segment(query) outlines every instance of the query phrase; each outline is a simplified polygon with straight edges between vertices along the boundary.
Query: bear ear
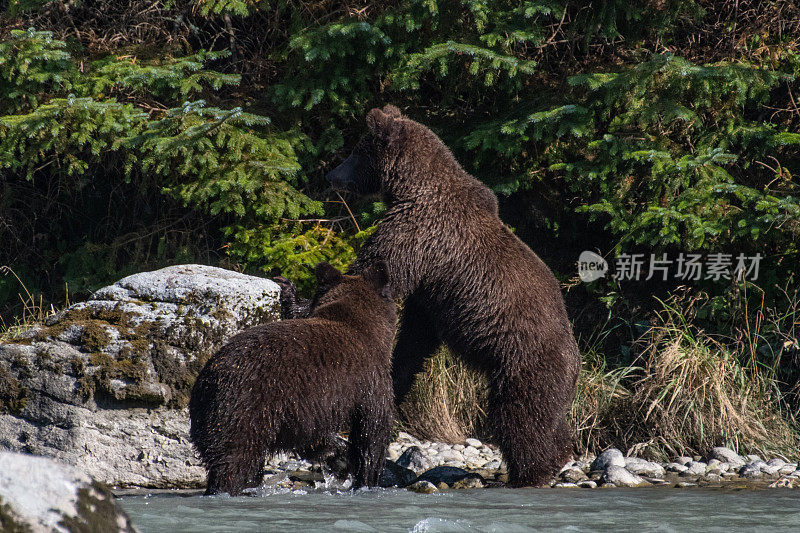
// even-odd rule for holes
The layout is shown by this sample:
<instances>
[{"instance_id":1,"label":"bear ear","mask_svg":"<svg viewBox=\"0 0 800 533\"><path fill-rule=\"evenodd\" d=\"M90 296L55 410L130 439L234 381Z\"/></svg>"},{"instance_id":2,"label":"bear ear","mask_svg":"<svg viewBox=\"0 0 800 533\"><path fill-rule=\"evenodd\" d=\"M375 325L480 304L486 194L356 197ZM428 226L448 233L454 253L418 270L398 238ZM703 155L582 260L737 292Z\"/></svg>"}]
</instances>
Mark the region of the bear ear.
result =
<instances>
[{"instance_id":1,"label":"bear ear","mask_svg":"<svg viewBox=\"0 0 800 533\"><path fill-rule=\"evenodd\" d=\"M387 298L391 298L391 292L389 288L389 277L387 265L382 261L378 262L374 263L365 269L362 274L364 280L371 284L380 295Z\"/></svg>"},{"instance_id":2,"label":"bear ear","mask_svg":"<svg viewBox=\"0 0 800 533\"><path fill-rule=\"evenodd\" d=\"M367 125L371 133L377 137L385 139L388 139L392 137L392 133L395 128L395 120L400 117L399 110L393 106L386 106L387 108L391 107L397 110L397 115L387 113L383 110L376 108L372 109L367 115L366 119Z\"/></svg>"},{"instance_id":3,"label":"bear ear","mask_svg":"<svg viewBox=\"0 0 800 533\"><path fill-rule=\"evenodd\" d=\"M326 262L319 262L315 268L315 273L319 287L330 287L340 282L342 278L342 274L333 266Z\"/></svg>"},{"instance_id":4,"label":"bear ear","mask_svg":"<svg viewBox=\"0 0 800 533\"><path fill-rule=\"evenodd\" d=\"M382 108L383 113L389 116L397 118L401 118L402 114L399 108L391 104L387 104Z\"/></svg>"}]
</instances>

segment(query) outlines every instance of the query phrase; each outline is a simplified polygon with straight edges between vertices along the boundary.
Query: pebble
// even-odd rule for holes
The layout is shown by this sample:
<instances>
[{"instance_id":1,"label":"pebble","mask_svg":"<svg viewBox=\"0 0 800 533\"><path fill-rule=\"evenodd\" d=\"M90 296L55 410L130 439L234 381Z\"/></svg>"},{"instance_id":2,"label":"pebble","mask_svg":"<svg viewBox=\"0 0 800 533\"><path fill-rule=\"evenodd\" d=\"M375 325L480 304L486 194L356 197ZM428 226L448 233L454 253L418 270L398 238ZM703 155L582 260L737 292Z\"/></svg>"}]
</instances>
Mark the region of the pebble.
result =
<instances>
[{"instance_id":1,"label":"pebble","mask_svg":"<svg viewBox=\"0 0 800 533\"><path fill-rule=\"evenodd\" d=\"M751 463L744 466L740 469L739 474L741 477L748 478L754 478L761 477L763 474L760 467L757 463Z\"/></svg>"},{"instance_id":2,"label":"pebble","mask_svg":"<svg viewBox=\"0 0 800 533\"><path fill-rule=\"evenodd\" d=\"M595 481L589 480L585 480L577 483L577 486L581 488L590 488L592 489L597 487L597 483Z\"/></svg>"},{"instance_id":3,"label":"pebble","mask_svg":"<svg viewBox=\"0 0 800 533\"><path fill-rule=\"evenodd\" d=\"M707 463L692 460L684 465L688 468L681 474L686 476L693 475L702 475L706 473L707 467Z\"/></svg>"},{"instance_id":4,"label":"pebble","mask_svg":"<svg viewBox=\"0 0 800 533\"><path fill-rule=\"evenodd\" d=\"M553 485L553 488L579 488L578 484L569 482L558 482Z\"/></svg>"},{"instance_id":5,"label":"pebble","mask_svg":"<svg viewBox=\"0 0 800 533\"><path fill-rule=\"evenodd\" d=\"M665 469L670 472L676 472L680 473L684 472L688 470L688 467L685 466L681 464L675 462L671 462L666 465Z\"/></svg>"},{"instance_id":6,"label":"pebble","mask_svg":"<svg viewBox=\"0 0 800 533\"><path fill-rule=\"evenodd\" d=\"M472 447L479 448L483 446L482 442L480 440L473 438L468 438L465 440L465 444Z\"/></svg>"},{"instance_id":7,"label":"pebble","mask_svg":"<svg viewBox=\"0 0 800 533\"><path fill-rule=\"evenodd\" d=\"M482 488L486 485L481 478L477 477L468 477L455 482L452 486L453 489L467 489Z\"/></svg>"},{"instance_id":8,"label":"pebble","mask_svg":"<svg viewBox=\"0 0 800 533\"><path fill-rule=\"evenodd\" d=\"M470 446L463 448L462 453L465 457L473 456L477 456L481 455L477 448Z\"/></svg>"},{"instance_id":9,"label":"pebble","mask_svg":"<svg viewBox=\"0 0 800 533\"><path fill-rule=\"evenodd\" d=\"M694 461L692 457L682 456L677 458L676 458L674 462L682 465L687 466L690 462Z\"/></svg>"},{"instance_id":10,"label":"pebble","mask_svg":"<svg viewBox=\"0 0 800 533\"><path fill-rule=\"evenodd\" d=\"M575 483L586 480L588 479L585 473L581 469L572 467L561 472L560 476L563 481L568 482Z\"/></svg>"},{"instance_id":11,"label":"pebble","mask_svg":"<svg viewBox=\"0 0 800 533\"><path fill-rule=\"evenodd\" d=\"M434 493L440 490L432 483L428 481L418 481L408 486L406 489L415 492L425 494L429 494Z\"/></svg>"}]
</instances>

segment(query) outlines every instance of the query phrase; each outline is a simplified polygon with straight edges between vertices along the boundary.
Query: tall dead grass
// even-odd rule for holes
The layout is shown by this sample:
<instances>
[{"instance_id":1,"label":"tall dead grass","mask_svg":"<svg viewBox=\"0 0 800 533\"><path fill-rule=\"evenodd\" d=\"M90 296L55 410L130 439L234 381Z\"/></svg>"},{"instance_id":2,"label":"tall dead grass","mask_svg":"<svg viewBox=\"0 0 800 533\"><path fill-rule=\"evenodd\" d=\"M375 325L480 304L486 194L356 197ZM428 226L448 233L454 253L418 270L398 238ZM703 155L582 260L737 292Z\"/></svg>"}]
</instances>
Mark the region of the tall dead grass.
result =
<instances>
[{"instance_id":1,"label":"tall dead grass","mask_svg":"<svg viewBox=\"0 0 800 533\"><path fill-rule=\"evenodd\" d=\"M418 375L406 399L400 407L404 429L420 438L453 443L463 443L465 438L474 437L485 439L489 437L487 421L487 382L484 376L453 356L447 348L442 347L437 353L426 361L423 372Z\"/></svg>"},{"instance_id":2,"label":"tall dead grass","mask_svg":"<svg viewBox=\"0 0 800 533\"><path fill-rule=\"evenodd\" d=\"M743 453L799 455L800 438L795 418L787 409L774 366L763 362L752 354L765 335L761 324L736 338L717 339L692 325L695 302L676 299L665 304L651 325L633 345L634 361L630 366L610 369L602 352L602 337L610 331L601 331L595 343L583 347L583 365L570 415L575 434L576 453L596 452L612 445L653 459L706 453L712 446L727 445ZM419 375L407 401L401 406L404 428L419 437L448 442L463 442L465 437L489 438L486 416L487 383L484 377L468 368L443 348L426 363L424 372Z\"/></svg>"},{"instance_id":3,"label":"tall dead grass","mask_svg":"<svg viewBox=\"0 0 800 533\"><path fill-rule=\"evenodd\" d=\"M42 324L52 315L56 313L56 308L51 304L46 306L41 294L37 296L29 291L27 287L20 277L9 267L4 265L0 265L0 275L7 276L11 276L17 280L22 290L18 295L23 306L21 315L15 319L7 321L0 315L0 343L6 342L21 332L26 330L35 325ZM65 307L69 305L68 289Z\"/></svg>"},{"instance_id":4,"label":"tall dead grass","mask_svg":"<svg viewBox=\"0 0 800 533\"><path fill-rule=\"evenodd\" d=\"M631 384L628 414L631 419L630 432L626 437L627 444L645 443L651 455L702 453L713 446L726 445L742 452L751 451L763 453L797 453L798 437L792 418L781 412L782 399L774 372L751 357L748 348L750 342L743 344L722 342L690 326L679 309L666 305L659 315L659 322L637 341L641 366Z\"/></svg>"}]
</instances>

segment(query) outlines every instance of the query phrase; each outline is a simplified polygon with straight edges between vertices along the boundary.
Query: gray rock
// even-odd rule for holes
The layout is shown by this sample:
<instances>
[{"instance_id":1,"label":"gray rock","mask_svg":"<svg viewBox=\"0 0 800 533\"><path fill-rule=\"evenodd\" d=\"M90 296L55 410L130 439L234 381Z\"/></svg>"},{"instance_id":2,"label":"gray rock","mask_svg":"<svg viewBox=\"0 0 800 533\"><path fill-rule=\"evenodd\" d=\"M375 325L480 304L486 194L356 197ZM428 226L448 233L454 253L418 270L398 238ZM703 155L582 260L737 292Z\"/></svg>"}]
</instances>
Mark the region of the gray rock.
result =
<instances>
[{"instance_id":1,"label":"gray rock","mask_svg":"<svg viewBox=\"0 0 800 533\"><path fill-rule=\"evenodd\" d=\"M553 485L553 488L578 488L578 486L576 483L566 482L558 482Z\"/></svg>"},{"instance_id":2,"label":"gray rock","mask_svg":"<svg viewBox=\"0 0 800 533\"><path fill-rule=\"evenodd\" d=\"M706 463L693 460L686 464L687 470L681 474L688 475L704 475L707 469L707 465Z\"/></svg>"},{"instance_id":3,"label":"gray rock","mask_svg":"<svg viewBox=\"0 0 800 533\"><path fill-rule=\"evenodd\" d=\"M413 483L407 487L406 486L407 490L419 493L425 494L429 494L434 493L440 490L432 483L428 481L422 480Z\"/></svg>"},{"instance_id":4,"label":"gray rock","mask_svg":"<svg viewBox=\"0 0 800 533\"><path fill-rule=\"evenodd\" d=\"M746 460L729 448L725 447L714 447L709 454L709 459L716 459L722 462L731 464L731 468L737 469L740 468L746 464Z\"/></svg>"},{"instance_id":5,"label":"gray rock","mask_svg":"<svg viewBox=\"0 0 800 533\"><path fill-rule=\"evenodd\" d=\"M472 438L468 438L464 441L467 446L471 446L475 448L480 448L482 445L481 441L477 439Z\"/></svg>"},{"instance_id":6,"label":"gray rock","mask_svg":"<svg viewBox=\"0 0 800 533\"><path fill-rule=\"evenodd\" d=\"M786 461L780 458L773 458L768 461L765 463L769 466L775 466L782 467L786 465Z\"/></svg>"},{"instance_id":7,"label":"gray rock","mask_svg":"<svg viewBox=\"0 0 800 533\"><path fill-rule=\"evenodd\" d=\"M759 456L755 454L750 454L745 457L747 461L751 462L764 462L762 458Z\"/></svg>"},{"instance_id":8,"label":"gray rock","mask_svg":"<svg viewBox=\"0 0 800 533\"><path fill-rule=\"evenodd\" d=\"M50 459L9 452L0 452L0 507L6 515L0 522L4 531L87 531L136 532L125 511L118 507L111 492L104 486L91 479L85 472L70 466L58 463Z\"/></svg>"},{"instance_id":9,"label":"gray rock","mask_svg":"<svg viewBox=\"0 0 800 533\"><path fill-rule=\"evenodd\" d=\"M182 265L130 276L96 292L90 300L71 306L51 319L46 327L36 328L0 347L0 364L24 393L24 400L0 417L0 449L50 456L80 469L99 481L112 485L164 488L201 486L206 476L188 438L188 412L185 408L193 379L206 359L226 340L241 329L279 318L278 286L271 281L218 268L198 265Z\"/></svg>"},{"instance_id":10,"label":"gray rock","mask_svg":"<svg viewBox=\"0 0 800 533\"><path fill-rule=\"evenodd\" d=\"M722 472L728 471L730 468L730 463L723 462L717 459L711 459L707 462L708 466L707 472L713 469L716 469Z\"/></svg>"},{"instance_id":11,"label":"gray rock","mask_svg":"<svg viewBox=\"0 0 800 533\"><path fill-rule=\"evenodd\" d=\"M635 487L649 485L648 482L639 476L630 472L622 467L614 465L610 465L605 470L601 480L605 484L612 484L619 487Z\"/></svg>"},{"instance_id":12,"label":"gray rock","mask_svg":"<svg viewBox=\"0 0 800 533\"><path fill-rule=\"evenodd\" d=\"M682 473L688 470L688 467L684 466L684 465L673 462L674 463L668 463L665 467L666 471Z\"/></svg>"},{"instance_id":13,"label":"gray rock","mask_svg":"<svg viewBox=\"0 0 800 533\"><path fill-rule=\"evenodd\" d=\"M446 449L441 451L438 455L440 460L446 462L464 463L464 457L462 453L456 450L450 449Z\"/></svg>"},{"instance_id":14,"label":"gray rock","mask_svg":"<svg viewBox=\"0 0 800 533\"><path fill-rule=\"evenodd\" d=\"M676 458L674 462L685 466L689 463L693 461L692 457L685 456L681 456L681 457Z\"/></svg>"},{"instance_id":15,"label":"gray rock","mask_svg":"<svg viewBox=\"0 0 800 533\"><path fill-rule=\"evenodd\" d=\"M480 475L468 472L460 468L449 466L439 466L427 471L418 477L417 477L416 481L428 481L435 485L442 483L452 486L457 482L466 478L479 478L482 482L483 480Z\"/></svg>"},{"instance_id":16,"label":"gray rock","mask_svg":"<svg viewBox=\"0 0 800 533\"><path fill-rule=\"evenodd\" d=\"M402 467L412 470L418 474L430 468L430 462L419 446L411 446L403 452L397 461L397 464Z\"/></svg>"},{"instance_id":17,"label":"gray rock","mask_svg":"<svg viewBox=\"0 0 800 533\"><path fill-rule=\"evenodd\" d=\"M739 475L745 478L756 478L760 477L764 474L761 469L761 465L758 463L766 464L762 462L753 462L755 463L748 464L742 467L739 471Z\"/></svg>"},{"instance_id":18,"label":"gray rock","mask_svg":"<svg viewBox=\"0 0 800 533\"><path fill-rule=\"evenodd\" d=\"M586 481L581 481L577 483L577 486L581 488L596 488L598 484L594 481L590 480L584 480Z\"/></svg>"},{"instance_id":19,"label":"gray rock","mask_svg":"<svg viewBox=\"0 0 800 533\"><path fill-rule=\"evenodd\" d=\"M610 448L601 453L592 463L591 470L598 470L602 471L611 466L624 467L625 465L625 458L621 451L615 448Z\"/></svg>"},{"instance_id":20,"label":"gray rock","mask_svg":"<svg viewBox=\"0 0 800 533\"><path fill-rule=\"evenodd\" d=\"M480 453L478 449L474 447L470 446L463 448L463 450L460 450L464 457L468 458L471 457L476 457L480 455Z\"/></svg>"},{"instance_id":21,"label":"gray rock","mask_svg":"<svg viewBox=\"0 0 800 533\"><path fill-rule=\"evenodd\" d=\"M581 469L572 467L562 471L560 474L561 479L565 482L572 483L576 483L582 481L587 480L587 476Z\"/></svg>"},{"instance_id":22,"label":"gray rock","mask_svg":"<svg viewBox=\"0 0 800 533\"><path fill-rule=\"evenodd\" d=\"M502 466L501 461L499 460L493 460L483 465L483 468L487 470L500 470Z\"/></svg>"},{"instance_id":23,"label":"gray rock","mask_svg":"<svg viewBox=\"0 0 800 533\"><path fill-rule=\"evenodd\" d=\"M696 483L690 482L679 482L674 485L675 488L683 488L696 487L697 485Z\"/></svg>"},{"instance_id":24,"label":"gray rock","mask_svg":"<svg viewBox=\"0 0 800 533\"><path fill-rule=\"evenodd\" d=\"M466 489L483 488L485 484L481 476L478 475L474 476L466 477L452 484L451 488L457 490L462 489Z\"/></svg>"},{"instance_id":25,"label":"gray rock","mask_svg":"<svg viewBox=\"0 0 800 533\"><path fill-rule=\"evenodd\" d=\"M417 477L416 473L412 470L403 467L391 460L387 460L384 469L381 474L379 480L379 486L384 487L392 487L396 486L400 487L404 487L412 483Z\"/></svg>"},{"instance_id":26,"label":"gray rock","mask_svg":"<svg viewBox=\"0 0 800 533\"><path fill-rule=\"evenodd\" d=\"M658 478L648 477L643 476L643 479L649 483L653 485L663 485L670 484L670 482L662 478Z\"/></svg>"},{"instance_id":27,"label":"gray rock","mask_svg":"<svg viewBox=\"0 0 800 533\"><path fill-rule=\"evenodd\" d=\"M314 470L299 469L287 473L290 481L302 482L313 486L315 483L320 482L324 483L325 480L324 475L320 470Z\"/></svg>"},{"instance_id":28,"label":"gray rock","mask_svg":"<svg viewBox=\"0 0 800 533\"><path fill-rule=\"evenodd\" d=\"M659 478L665 476L665 469L660 464L643 459L634 457L627 457L625 460L625 468L630 472L639 475L655 478Z\"/></svg>"}]
</instances>

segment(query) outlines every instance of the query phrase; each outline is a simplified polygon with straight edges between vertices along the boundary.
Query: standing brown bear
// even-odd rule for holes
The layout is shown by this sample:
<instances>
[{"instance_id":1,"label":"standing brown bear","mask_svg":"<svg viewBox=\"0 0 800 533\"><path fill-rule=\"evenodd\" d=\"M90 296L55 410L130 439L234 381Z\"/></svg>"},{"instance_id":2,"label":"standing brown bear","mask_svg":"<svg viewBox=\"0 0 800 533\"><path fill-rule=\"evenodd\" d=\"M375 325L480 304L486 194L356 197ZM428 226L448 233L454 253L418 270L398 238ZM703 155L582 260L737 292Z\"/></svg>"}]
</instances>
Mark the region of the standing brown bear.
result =
<instances>
[{"instance_id":1,"label":"standing brown bear","mask_svg":"<svg viewBox=\"0 0 800 533\"><path fill-rule=\"evenodd\" d=\"M444 341L457 356L486 374L490 382L489 415L492 429L508 466L512 485L539 485L548 480L568 460L572 435L565 419L573 398L581 359L557 280L547 266L503 224L498 215L497 198L488 188L464 171L442 141L428 128L403 116L397 108L390 105L367 114L368 133L345 161L326 176L333 186L364 194L381 192L388 210L372 237L364 244L349 271L358 272L377 260L386 261L393 297L405 299L393 360L395 401L401 402L424 362ZM302 312L302 306L290 301L292 290L286 291L285 309Z\"/></svg>"},{"instance_id":2,"label":"standing brown bear","mask_svg":"<svg viewBox=\"0 0 800 533\"><path fill-rule=\"evenodd\" d=\"M320 263L316 268L318 287L308 318L282 321L254 327L236 335L211 358L200 373L193 388L189 406L191 422L190 435L208 472L207 493L239 494L246 487L259 485L266 455L281 451L297 451L302 457L313 458L332 448L338 431L349 430L347 453L348 470L354 477L353 487L377 485L391 435L394 413L391 374L391 353L396 323L395 305L389 296L386 266L380 263L365 268L360 275L343 275L327 263Z\"/></svg>"}]
</instances>

